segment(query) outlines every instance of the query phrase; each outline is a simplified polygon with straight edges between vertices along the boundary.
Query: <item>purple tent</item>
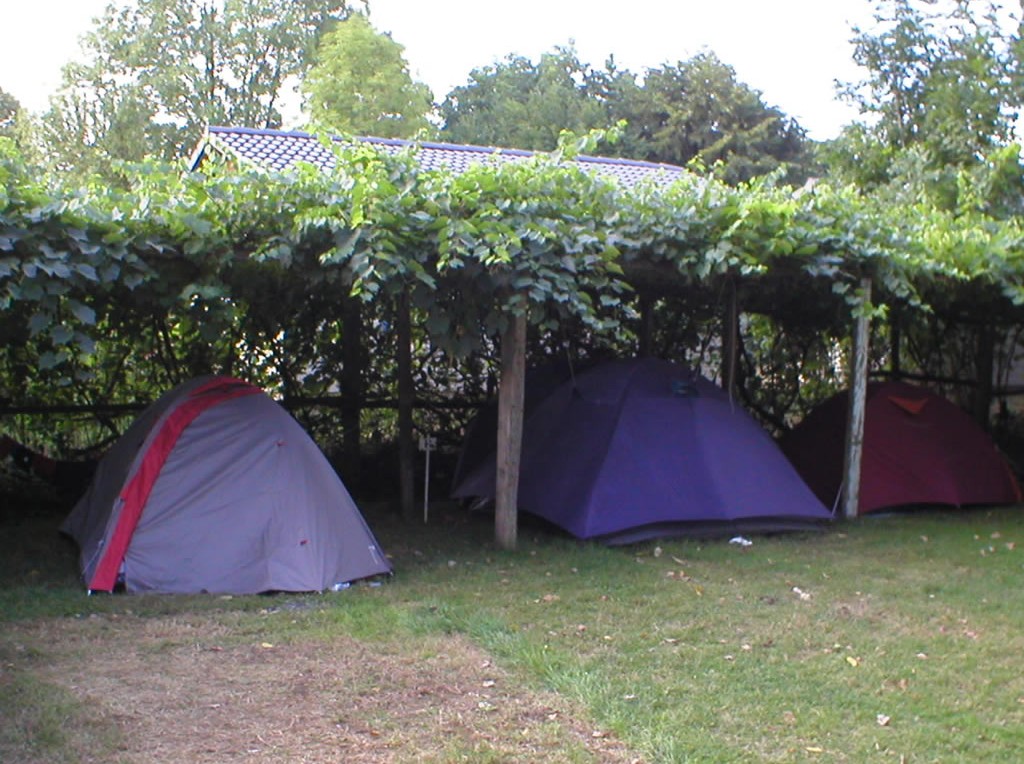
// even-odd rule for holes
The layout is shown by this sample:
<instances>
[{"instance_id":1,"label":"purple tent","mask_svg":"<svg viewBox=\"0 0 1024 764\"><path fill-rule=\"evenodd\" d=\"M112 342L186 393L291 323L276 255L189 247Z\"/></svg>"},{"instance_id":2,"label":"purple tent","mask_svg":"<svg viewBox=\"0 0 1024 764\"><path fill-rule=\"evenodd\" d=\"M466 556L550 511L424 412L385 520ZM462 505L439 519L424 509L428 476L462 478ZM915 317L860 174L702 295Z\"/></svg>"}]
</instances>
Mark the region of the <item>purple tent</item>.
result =
<instances>
[{"instance_id":1,"label":"purple tent","mask_svg":"<svg viewBox=\"0 0 1024 764\"><path fill-rule=\"evenodd\" d=\"M578 538L597 538L609 543L624 543L667 535L709 535L815 529L832 519L830 513L815 497L761 426L721 389L678 364L649 358L615 361L594 366L556 387L525 419L518 508L556 524ZM493 457L463 477L452 494L458 498L495 497L495 461Z\"/></svg>"},{"instance_id":2,"label":"purple tent","mask_svg":"<svg viewBox=\"0 0 1024 764\"><path fill-rule=\"evenodd\" d=\"M493 464L498 427L497 422L497 399L485 403L468 424L452 479L452 489L456 490L470 476L490 460ZM524 402L524 416L529 417L536 407L561 384L592 365L593 360L574 363L559 358L526 370Z\"/></svg>"},{"instance_id":3,"label":"purple tent","mask_svg":"<svg viewBox=\"0 0 1024 764\"><path fill-rule=\"evenodd\" d=\"M120 583L130 592L247 594L269 591L320 591L358 579L390 572L391 568L354 502L321 451L299 424L257 387L225 376L195 379L168 392L143 412L101 460L88 492L78 502L61 528L79 544L82 575L89 591L111 591Z\"/></svg>"}]
</instances>

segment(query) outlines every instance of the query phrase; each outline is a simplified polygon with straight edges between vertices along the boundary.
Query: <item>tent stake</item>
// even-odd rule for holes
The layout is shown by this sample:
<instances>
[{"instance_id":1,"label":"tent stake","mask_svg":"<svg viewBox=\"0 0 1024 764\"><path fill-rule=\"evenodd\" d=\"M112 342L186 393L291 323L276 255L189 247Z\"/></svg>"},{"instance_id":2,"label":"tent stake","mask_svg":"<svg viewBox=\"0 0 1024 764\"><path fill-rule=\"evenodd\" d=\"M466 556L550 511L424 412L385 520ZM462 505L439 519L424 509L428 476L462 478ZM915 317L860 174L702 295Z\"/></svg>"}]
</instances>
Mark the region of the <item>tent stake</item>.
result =
<instances>
[{"instance_id":1,"label":"tent stake","mask_svg":"<svg viewBox=\"0 0 1024 764\"><path fill-rule=\"evenodd\" d=\"M870 278L861 278L857 320L853 341L850 375L851 379L844 457L844 472L842 504L844 518L854 519L858 514L863 446L869 349L870 351L870 312L872 283Z\"/></svg>"}]
</instances>

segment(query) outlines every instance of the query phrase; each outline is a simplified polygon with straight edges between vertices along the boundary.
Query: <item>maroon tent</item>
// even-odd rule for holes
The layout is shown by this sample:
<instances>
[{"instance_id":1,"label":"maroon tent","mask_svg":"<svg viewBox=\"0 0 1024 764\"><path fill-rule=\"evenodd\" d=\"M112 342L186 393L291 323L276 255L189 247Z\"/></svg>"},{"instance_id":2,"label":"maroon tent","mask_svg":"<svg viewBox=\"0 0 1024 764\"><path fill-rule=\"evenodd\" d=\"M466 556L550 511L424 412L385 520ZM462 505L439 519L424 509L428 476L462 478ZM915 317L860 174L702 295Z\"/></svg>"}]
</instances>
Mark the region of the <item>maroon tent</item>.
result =
<instances>
[{"instance_id":1,"label":"maroon tent","mask_svg":"<svg viewBox=\"0 0 1024 764\"><path fill-rule=\"evenodd\" d=\"M968 414L945 398L924 388L901 382L878 382L868 384L859 504L859 514L892 507L912 505L943 505L1012 504L1021 501L1021 492L1012 470L991 439ZM828 506L836 506L842 482L848 395L845 391L825 401L808 414L802 422L780 440L780 446L815 493Z\"/></svg>"}]
</instances>

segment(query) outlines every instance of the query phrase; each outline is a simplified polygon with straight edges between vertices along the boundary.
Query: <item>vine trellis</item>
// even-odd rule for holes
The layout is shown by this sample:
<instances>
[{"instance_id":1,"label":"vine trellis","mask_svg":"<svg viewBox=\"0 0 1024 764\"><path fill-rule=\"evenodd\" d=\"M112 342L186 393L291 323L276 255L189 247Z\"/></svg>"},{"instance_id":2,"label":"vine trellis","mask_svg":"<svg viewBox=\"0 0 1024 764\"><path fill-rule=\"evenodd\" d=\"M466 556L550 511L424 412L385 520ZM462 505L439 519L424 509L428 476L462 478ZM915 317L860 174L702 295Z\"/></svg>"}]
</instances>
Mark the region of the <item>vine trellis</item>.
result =
<instances>
[{"instance_id":1,"label":"vine trellis","mask_svg":"<svg viewBox=\"0 0 1024 764\"><path fill-rule=\"evenodd\" d=\"M601 136L568 137L559 151L505 164L478 164L459 172L418 165L415 146L393 155L359 143L335 147L337 161L332 171L306 166L274 173L214 155L195 171L152 165L136 166L132 189L43 187L9 142L0 141L0 328L5 350L0 365L1 394L11 404L131 401L190 372L231 370L286 395L334 393L345 369L363 371L378 395L384 380L398 380L399 438L411 442L412 417L400 410L413 400L411 360L422 348L443 349L449 359L505 357L505 371L521 368L526 332L555 338L572 331L625 346L643 344L634 335L639 309L667 296L696 295L711 303L726 290L743 311L825 326L843 316L849 334L855 322L880 317L898 305L901 318L941 306L1016 324L1024 294L1024 237L1016 219L996 220L976 211L947 212L924 204L893 206L826 182L799 192L764 179L738 187L686 172L670 185L647 183L627 186L581 168L572 158ZM457 392L466 381L435 363L427 384ZM403 463L403 504L411 503L411 465ZM500 387L513 401L505 416L515 416L516 385L508 378ZM345 342L373 352L338 353Z\"/></svg>"}]
</instances>

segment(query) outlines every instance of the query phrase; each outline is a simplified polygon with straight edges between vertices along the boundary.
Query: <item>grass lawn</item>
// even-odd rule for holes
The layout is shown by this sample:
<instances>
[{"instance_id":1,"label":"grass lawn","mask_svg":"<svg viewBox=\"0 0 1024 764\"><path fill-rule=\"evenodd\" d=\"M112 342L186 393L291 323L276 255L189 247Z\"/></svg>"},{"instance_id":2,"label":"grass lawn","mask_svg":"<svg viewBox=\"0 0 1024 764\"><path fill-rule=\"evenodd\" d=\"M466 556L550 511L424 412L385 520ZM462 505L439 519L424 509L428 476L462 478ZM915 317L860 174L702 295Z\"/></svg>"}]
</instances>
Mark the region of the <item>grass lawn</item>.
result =
<instances>
[{"instance_id":1,"label":"grass lawn","mask_svg":"<svg viewBox=\"0 0 1024 764\"><path fill-rule=\"evenodd\" d=\"M443 512L427 526L404 526L390 514L367 511L368 521L394 562L395 578L379 587L358 586L339 593L250 597L86 596L75 576L74 548L54 530L65 509L46 497L30 501L4 496L0 522L5 545L0 571L0 762L180 762L241 760L295 762L1019 762L1024 760L1024 511L1011 509L920 512L861 520L820 535L755 537L749 548L718 541L666 540L617 549L577 543L524 525L515 554L494 549L490 519Z\"/></svg>"}]
</instances>

